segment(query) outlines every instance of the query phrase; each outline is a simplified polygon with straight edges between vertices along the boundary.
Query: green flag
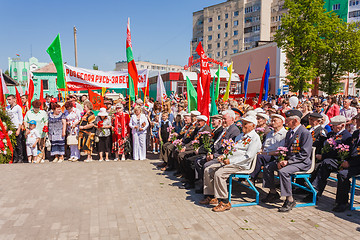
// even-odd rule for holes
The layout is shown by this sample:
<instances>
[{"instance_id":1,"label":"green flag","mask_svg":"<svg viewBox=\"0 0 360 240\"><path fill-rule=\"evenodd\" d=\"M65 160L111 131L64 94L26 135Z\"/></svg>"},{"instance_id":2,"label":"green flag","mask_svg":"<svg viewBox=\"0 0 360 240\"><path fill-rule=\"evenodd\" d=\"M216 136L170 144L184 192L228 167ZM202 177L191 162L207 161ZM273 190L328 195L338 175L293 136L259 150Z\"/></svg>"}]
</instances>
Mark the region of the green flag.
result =
<instances>
[{"instance_id":1,"label":"green flag","mask_svg":"<svg viewBox=\"0 0 360 240\"><path fill-rule=\"evenodd\" d=\"M50 57L54 64L56 68L57 72L57 88L65 90L66 89L66 85L64 72L64 68L63 64L61 48L60 39L60 35L58 34L57 36L50 46L48 47L47 52L50 56Z\"/></svg>"},{"instance_id":2,"label":"green flag","mask_svg":"<svg viewBox=\"0 0 360 240\"><path fill-rule=\"evenodd\" d=\"M218 71L216 72L217 78L216 88L215 93L215 100L218 100L219 96L220 79L220 65L218 65Z\"/></svg>"},{"instance_id":3,"label":"green flag","mask_svg":"<svg viewBox=\"0 0 360 240\"><path fill-rule=\"evenodd\" d=\"M217 105L216 107L215 99L214 94L215 96L215 85L214 87L215 83L215 75L211 84L210 91L211 104L210 113L210 117L218 114Z\"/></svg>"},{"instance_id":4,"label":"green flag","mask_svg":"<svg viewBox=\"0 0 360 240\"><path fill-rule=\"evenodd\" d=\"M189 78L187 77L186 76L187 84L187 90L188 108L188 112L190 112L194 110L197 110L197 92L193 86Z\"/></svg>"}]
</instances>

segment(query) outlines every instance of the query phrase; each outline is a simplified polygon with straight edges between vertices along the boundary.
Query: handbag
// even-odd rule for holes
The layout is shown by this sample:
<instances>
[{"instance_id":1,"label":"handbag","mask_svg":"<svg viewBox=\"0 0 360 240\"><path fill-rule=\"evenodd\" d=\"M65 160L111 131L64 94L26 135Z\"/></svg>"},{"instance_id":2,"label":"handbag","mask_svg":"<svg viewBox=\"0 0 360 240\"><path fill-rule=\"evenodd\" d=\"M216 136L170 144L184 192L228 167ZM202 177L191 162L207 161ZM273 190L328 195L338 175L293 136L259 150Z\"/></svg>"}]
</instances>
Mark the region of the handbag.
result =
<instances>
[{"instance_id":1,"label":"handbag","mask_svg":"<svg viewBox=\"0 0 360 240\"><path fill-rule=\"evenodd\" d=\"M78 143L78 137L75 135L69 135L67 138L67 145L77 145Z\"/></svg>"}]
</instances>

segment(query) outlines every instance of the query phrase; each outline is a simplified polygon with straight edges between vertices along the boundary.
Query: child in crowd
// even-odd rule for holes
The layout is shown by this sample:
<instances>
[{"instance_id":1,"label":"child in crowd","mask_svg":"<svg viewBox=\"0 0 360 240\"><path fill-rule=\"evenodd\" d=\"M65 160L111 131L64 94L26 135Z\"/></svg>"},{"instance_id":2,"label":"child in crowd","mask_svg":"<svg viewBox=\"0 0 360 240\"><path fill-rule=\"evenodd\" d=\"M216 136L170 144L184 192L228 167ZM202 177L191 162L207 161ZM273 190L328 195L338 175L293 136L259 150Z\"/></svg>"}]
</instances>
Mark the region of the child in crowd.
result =
<instances>
[{"instance_id":1,"label":"child in crowd","mask_svg":"<svg viewBox=\"0 0 360 240\"><path fill-rule=\"evenodd\" d=\"M36 129L36 121L32 120L28 122L29 124L29 129L26 130L26 149L29 163L39 163L40 157L38 160L37 157L38 153L37 144L38 143L40 139L40 135L38 131Z\"/></svg>"},{"instance_id":2,"label":"child in crowd","mask_svg":"<svg viewBox=\"0 0 360 240\"><path fill-rule=\"evenodd\" d=\"M179 134L180 133L182 128L183 128L184 124L181 118L181 115L179 114L177 114L174 122L173 123L173 127L175 128L175 132Z\"/></svg>"},{"instance_id":3,"label":"child in crowd","mask_svg":"<svg viewBox=\"0 0 360 240\"><path fill-rule=\"evenodd\" d=\"M165 113L162 113L162 120L160 126L160 136L159 134L160 141L163 145L164 144L168 142L169 134L168 129L171 125L170 121L168 119L169 116L167 112L163 112Z\"/></svg>"},{"instance_id":4,"label":"child in crowd","mask_svg":"<svg viewBox=\"0 0 360 240\"><path fill-rule=\"evenodd\" d=\"M154 121L152 123L151 135L153 148L153 153L156 154L160 152L159 147L159 130L160 128L159 115L155 115L154 117Z\"/></svg>"}]
</instances>

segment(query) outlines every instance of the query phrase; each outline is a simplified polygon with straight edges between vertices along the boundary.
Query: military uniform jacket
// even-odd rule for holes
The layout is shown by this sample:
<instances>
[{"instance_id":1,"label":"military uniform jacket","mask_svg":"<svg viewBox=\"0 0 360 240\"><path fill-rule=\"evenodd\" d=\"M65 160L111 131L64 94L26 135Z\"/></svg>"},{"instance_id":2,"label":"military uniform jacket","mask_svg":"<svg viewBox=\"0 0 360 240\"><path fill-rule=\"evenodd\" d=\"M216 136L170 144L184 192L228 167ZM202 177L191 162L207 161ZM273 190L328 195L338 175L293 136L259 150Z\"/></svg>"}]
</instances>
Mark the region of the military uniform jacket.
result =
<instances>
[{"instance_id":1,"label":"military uniform jacket","mask_svg":"<svg viewBox=\"0 0 360 240\"><path fill-rule=\"evenodd\" d=\"M327 132L321 125L317 125L313 131L312 132L310 128L310 130L311 136L312 134L313 143L313 147L317 148L316 149L316 154L321 154L321 150L324 145L324 142L327 138Z\"/></svg>"},{"instance_id":2,"label":"military uniform jacket","mask_svg":"<svg viewBox=\"0 0 360 240\"><path fill-rule=\"evenodd\" d=\"M360 131L358 130L356 130L351 137L350 148L349 153L350 151L349 157L347 160L350 166L351 169L351 167L355 167L359 168L360 166L360 135L359 137Z\"/></svg>"},{"instance_id":3,"label":"military uniform jacket","mask_svg":"<svg viewBox=\"0 0 360 240\"><path fill-rule=\"evenodd\" d=\"M226 131L224 128L222 134L216 140L214 137L214 147L212 151L213 155L214 153L214 158L216 158L223 154L223 150L224 150L222 146L222 139L227 139L225 140L231 139L235 141L235 138L241 133L238 127L234 124L233 124L226 129Z\"/></svg>"},{"instance_id":4,"label":"military uniform jacket","mask_svg":"<svg viewBox=\"0 0 360 240\"><path fill-rule=\"evenodd\" d=\"M344 144L349 145L350 142L348 141L351 141L351 136L352 136L346 129L342 131L337 136L335 132L330 132L328 135L327 139L332 138L334 139L337 144ZM335 159L339 159L337 152L335 149L334 149L326 153L325 152L322 156L322 159L330 158ZM323 143L326 144L326 142Z\"/></svg>"},{"instance_id":5,"label":"military uniform jacket","mask_svg":"<svg viewBox=\"0 0 360 240\"><path fill-rule=\"evenodd\" d=\"M301 125L291 137L291 128L287 133L285 139L285 146L288 150L286 158L289 164L295 164L302 170L308 170L311 166L311 159L312 147L313 143L311 134L306 128Z\"/></svg>"},{"instance_id":6,"label":"military uniform jacket","mask_svg":"<svg viewBox=\"0 0 360 240\"><path fill-rule=\"evenodd\" d=\"M199 129L197 122L192 123L191 125L186 132L183 137L182 140L183 145L185 145L189 143L193 140L194 140L195 137Z\"/></svg>"},{"instance_id":7,"label":"military uniform jacket","mask_svg":"<svg viewBox=\"0 0 360 240\"><path fill-rule=\"evenodd\" d=\"M200 141L199 146L203 145L201 138L198 138L201 136L197 133L207 131L211 133L212 132L210 127L209 127L206 123L203 127L198 129L195 137L194 140L196 139ZM185 145L186 149L186 151L194 150L194 148L192 142L193 141L189 142L189 143Z\"/></svg>"}]
</instances>

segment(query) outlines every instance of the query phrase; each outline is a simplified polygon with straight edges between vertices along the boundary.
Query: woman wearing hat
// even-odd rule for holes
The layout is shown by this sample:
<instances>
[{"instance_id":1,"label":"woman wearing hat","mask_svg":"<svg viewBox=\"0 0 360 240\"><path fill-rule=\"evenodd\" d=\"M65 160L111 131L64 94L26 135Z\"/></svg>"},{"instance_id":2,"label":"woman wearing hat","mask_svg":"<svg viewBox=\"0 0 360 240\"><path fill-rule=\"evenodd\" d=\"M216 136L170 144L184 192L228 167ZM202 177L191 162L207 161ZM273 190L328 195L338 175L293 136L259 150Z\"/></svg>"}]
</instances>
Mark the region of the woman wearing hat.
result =
<instances>
[{"instance_id":1,"label":"woman wearing hat","mask_svg":"<svg viewBox=\"0 0 360 240\"><path fill-rule=\"evenodd\" d=\"M121 160L125 160L125 144L128 139L130 131L129 124L130 119L129 114L128 114L124 112L124 108L122 104L118 103L116 106L116 112L113 117L112 119L113 133L113 142L112 151L115 152L115 157L114 161L118 161L119 159L120 154L121 156Z\"/></svg>"},{"instance_id":2,"label":"woman wearing hat","mask_svg":"<svg viewBox=\"0 0 360 240\"><path fill-rule=\"evenodd\" d=\"M111 118L108 113L106 109L107 108L100 108L100 111L97 116L95 122L96 132L96 136L100 137L99 138L99 153L100 157L99 161L103 161L103 154L105 151L105 161L109 161L109 153L111 149Z\"/></svg>"},{"instance_id":3,"label":"woman wearing hat","mask_svg":"<svg viewBox=\"0 0 360 240\"><path fill-rule=\"evenodd\" d=\"M133 156L134 160L145 160L146 158L146 137L147 129L149 125L146 115L141 113L141 108L137 106L137 107L134 108L134 115L131 117L129 125L132 130L133 138Z\"/></svg>"},{"instance_id":4,"label":"woman wearing hat","mask_svg":"<svg viewBox=\"0 0 360 240\"><path fill-rule=\"evenodd\" d=\"M84 151L87 155L87 159L83 162L89 162L93 161L91 156L93 148L95 133L95 126L94 128L95 116L93 112L92 113L93 106L91 102L89 101L85 101L84 104L84 110L85 112L81 119L79 129L79 134L78 147L80 151Z\"/></svg>"}]
</instances>

